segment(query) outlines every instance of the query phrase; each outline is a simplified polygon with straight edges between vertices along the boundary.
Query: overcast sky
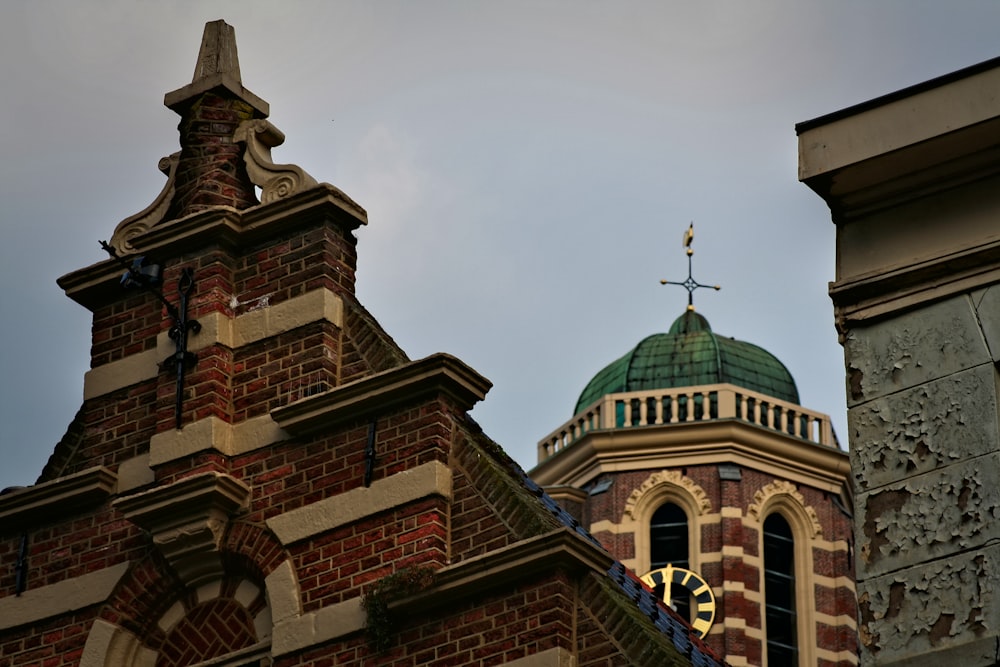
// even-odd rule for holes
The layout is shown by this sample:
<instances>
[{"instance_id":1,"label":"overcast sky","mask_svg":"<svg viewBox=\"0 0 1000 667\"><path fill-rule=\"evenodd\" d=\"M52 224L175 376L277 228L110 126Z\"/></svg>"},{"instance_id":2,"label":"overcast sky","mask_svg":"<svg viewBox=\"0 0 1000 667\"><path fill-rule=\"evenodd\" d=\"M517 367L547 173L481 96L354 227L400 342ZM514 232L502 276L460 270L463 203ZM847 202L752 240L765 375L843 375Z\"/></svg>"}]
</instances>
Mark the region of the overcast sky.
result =
<instances>
[{"instance_id":1,"label":"overcast sky","mask_svg":"<svg viewBox=\"0 0 1000 667\"><path fill-rule=\"evenodd\" d=\"M455 354L495 383L473 417L527 469L536 464L536 442L569 418L582 387L597 371L651 333L665 331L687 303L684 289L660 286L659 279L684 280L687 269L680 238L691 220L696 227L694 278L723 286L722 292L698 291L695 304L716 332L763 346L783 360L797 380L803 406L831 414L842 443L847 444L842 351L836 340L827 286L834 273L834 229L824 202L797 181L794 124L999 55L1000 2L845 1L551 2L157 2L76 0L69 2L5 2L0 9L0 226L0 486L31 484L82 402L82 376L89 366L90 313L64 296L55 278L104 259L97 240L109 238L118 222L149 205L164 184L156 161L178 149L175 114L162 106L163 95L190 82L205 21L222 18L235 25L244 85L271 105L271 120L288 138L273 155L341 188L369 211L369 226L359 231L358 297L414 360L438 351Z\"/></svg>"}]
</instances>

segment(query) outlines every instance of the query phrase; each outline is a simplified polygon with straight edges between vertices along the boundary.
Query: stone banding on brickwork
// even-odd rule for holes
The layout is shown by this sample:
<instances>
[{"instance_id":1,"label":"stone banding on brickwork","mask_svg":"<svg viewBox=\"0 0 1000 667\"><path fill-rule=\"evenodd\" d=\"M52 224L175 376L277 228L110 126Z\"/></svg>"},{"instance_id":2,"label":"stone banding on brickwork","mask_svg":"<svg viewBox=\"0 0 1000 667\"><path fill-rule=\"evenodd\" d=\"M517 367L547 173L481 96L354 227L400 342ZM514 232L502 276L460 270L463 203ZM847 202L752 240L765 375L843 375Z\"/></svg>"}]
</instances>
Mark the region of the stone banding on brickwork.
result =
<instances>
[{"instance_id":1,"label":"stone banding on brickwork","mask_svg":"<svg viewBox=\"0 0 1000 667\"><path fill-rule=\"evenodd\" d=\"M216 345L220 345L233 349L319 321L326 321L343 328L343 303L341 298L329 289L319 288L277 304L256 308L233 318L214 312L198 318L202 329L189 337L188 351L195 352ZM159 373L159 364L175 352L175 344L169 337L168 332L164 331L158 335L156 348L90 369L84 376L84 399L88 400L154 377Z\"/></svg>"},{"instance_id":2,"label":"stone banding on brickwork","mask_svg":"<svg viewBox=\"0 0 1000 667\"><path fill-rule=\"evenodd\" d=\"M109 567L84 574L55 583L27 590L17 596L8 596L3 598L0 604L0 630L5 630L67 613L106 601L131 564L124 562Z\"/></svg>"},{"instance_id":3,"label":"stone banding on brickwork","mask_svg":"<svg viewBox=\"0 0 1000 667\"><path fill-rule=\"evenodd\" d=\"M263 415L234 424L229 424L213 415L192 423L179 430L171 430L153 435L150 439L150 449L148 465L154 466L180 459L202 451L215 450L227 456L234 456L252 451L288 439L289 435L282 430L269 415Z\"/></svg>"},{"instance_id":4,"label":"stone banding on brickwork","mask_svg":"<svg viewBox=\"0 0 1000 667\"><path fill-rule=\"evenodd\" d=\"M440 462L432 461L373 482L370 487L358 487L342 493L267 519L267 525L285 546L410 502L434 495L450 499L452 492L452 470Z\"/></svg>"}]
</instances>

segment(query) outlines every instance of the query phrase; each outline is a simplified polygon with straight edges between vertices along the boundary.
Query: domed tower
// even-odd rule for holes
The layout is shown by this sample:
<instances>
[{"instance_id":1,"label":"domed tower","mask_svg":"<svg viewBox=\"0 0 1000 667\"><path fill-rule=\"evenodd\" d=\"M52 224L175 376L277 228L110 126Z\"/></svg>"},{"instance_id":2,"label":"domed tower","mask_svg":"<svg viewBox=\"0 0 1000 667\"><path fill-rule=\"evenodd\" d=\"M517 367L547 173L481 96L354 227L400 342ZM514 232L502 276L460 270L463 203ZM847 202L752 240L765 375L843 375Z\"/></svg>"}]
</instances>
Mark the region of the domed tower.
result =
<instances>
[{"instance_id":1,"label":"domed tower","mask_svg":"<svg viewBox=\"0 0 1000 667\"><path fill-rule=\"evenodd\" d=\"M828 416L801 406L795 380L777 357L759 346L714 333L707 319L690 303L666 333L653 334L599 371L581 392L571 419L538 443L538 465L528 474L581 521L614 556L656 588L731 665L802 666L845 666L858 664L848 454L839 447ZM689 273L685 286L691 293L698 286Z\"/></svg>"}]
</instances>

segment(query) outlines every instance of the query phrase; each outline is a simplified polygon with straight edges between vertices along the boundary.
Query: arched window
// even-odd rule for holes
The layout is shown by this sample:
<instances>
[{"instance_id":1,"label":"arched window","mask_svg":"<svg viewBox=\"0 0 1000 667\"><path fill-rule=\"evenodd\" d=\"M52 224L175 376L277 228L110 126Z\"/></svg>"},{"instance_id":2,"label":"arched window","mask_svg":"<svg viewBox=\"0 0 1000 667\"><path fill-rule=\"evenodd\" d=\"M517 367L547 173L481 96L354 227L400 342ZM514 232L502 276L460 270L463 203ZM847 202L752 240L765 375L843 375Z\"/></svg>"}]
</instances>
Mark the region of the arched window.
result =
<instances>
[{"instance_id":1,"label":"arched window","mask_svg":"<svg viewBox=\"0 0 1000 667\"><path fill-rule=\"evenodd\" d=\"M650 569L662 568L668 564L685 568L689 568L689 537L687 515L679 505L669 502L660 506L653 515L650 524Z\"/></svg>"},{"instance_id":2,"label":"arched window","mask_svg":"<svg viewBox=\"0 0 1000 667\"><path fill-rule=\"evenodd\" d=\"M653 515L650 524L650 569L654 570L670 565L690 570L688 517L686 513L679 505L669 502L660 506ZM673 583L670 597L677 612L684 618L691 622L690 607L690 592L681 584ZM662 591L656 589L655 593L662 598Z\"/></svg>"},{"instance_id":3,"label":"arched window","mask_svg":"<svg viewBox=\"0 0 1000 667\"><path fill-rule=\"evenodd\" d=\"M771 667L798 665L795 571L795 550L791 527L782 515L776 512L769 515L763 523L764 596L766 620L767 650L767 664Z\"/></svg>"}]
</instances>

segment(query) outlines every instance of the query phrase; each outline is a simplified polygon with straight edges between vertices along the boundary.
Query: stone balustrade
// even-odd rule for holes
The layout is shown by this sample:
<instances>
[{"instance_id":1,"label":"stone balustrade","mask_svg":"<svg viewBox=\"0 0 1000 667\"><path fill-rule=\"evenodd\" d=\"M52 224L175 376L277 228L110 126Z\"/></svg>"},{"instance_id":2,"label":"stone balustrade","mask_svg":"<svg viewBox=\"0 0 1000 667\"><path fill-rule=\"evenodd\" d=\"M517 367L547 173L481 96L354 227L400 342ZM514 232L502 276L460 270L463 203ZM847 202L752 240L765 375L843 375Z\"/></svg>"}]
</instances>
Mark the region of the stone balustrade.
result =
<instances>
[{"instance_id":1,"label":"stone balustrade","mask_svg":"<svg viewBox=\"0 0 1000 667\"><path fill-rule=\"evenodd\" d=\"M609 394L588 406L538 443L538 461L542 462L568 447L585 434L593 431L731 419L747 422L817 444L839 448L828 415L808 410L799 405L784 401L730 384L714 384L682 388Z\"/></svg>"}]
</instances>

